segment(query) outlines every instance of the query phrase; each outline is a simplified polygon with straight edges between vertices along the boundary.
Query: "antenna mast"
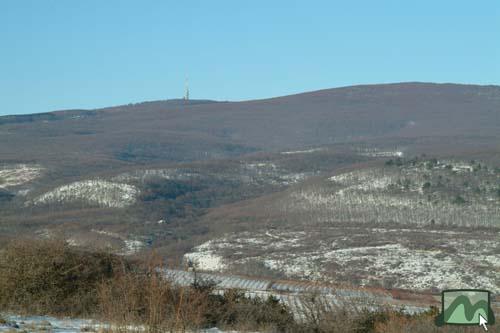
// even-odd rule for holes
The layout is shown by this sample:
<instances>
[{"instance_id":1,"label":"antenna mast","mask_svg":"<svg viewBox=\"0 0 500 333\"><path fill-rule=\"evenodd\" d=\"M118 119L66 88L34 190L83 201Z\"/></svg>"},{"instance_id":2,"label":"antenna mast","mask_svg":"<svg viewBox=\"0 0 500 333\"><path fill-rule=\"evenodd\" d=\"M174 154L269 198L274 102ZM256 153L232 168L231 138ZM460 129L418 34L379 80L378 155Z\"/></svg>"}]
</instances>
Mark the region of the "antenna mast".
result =
<instances>
[{"instance_id":1,"label":"antenna mast","mask_svg":"<svg viewBox=\"0 0 500 333\"><path fill-rule=\"evenodd\" d=\"M184 99L185 101L189 101L189 83L188 78L186 78L185 85L185 92Z\"/></svg>"}]
</instances>

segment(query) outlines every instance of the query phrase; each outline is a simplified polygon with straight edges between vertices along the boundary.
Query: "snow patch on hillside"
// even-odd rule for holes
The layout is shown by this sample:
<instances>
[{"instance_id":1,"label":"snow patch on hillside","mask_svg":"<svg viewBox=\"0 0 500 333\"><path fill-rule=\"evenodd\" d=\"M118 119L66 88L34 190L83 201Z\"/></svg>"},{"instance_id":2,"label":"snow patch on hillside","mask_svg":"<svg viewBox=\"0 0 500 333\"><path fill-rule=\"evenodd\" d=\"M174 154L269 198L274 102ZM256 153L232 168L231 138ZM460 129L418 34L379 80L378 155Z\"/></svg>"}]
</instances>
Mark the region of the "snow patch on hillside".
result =
<instances>
[{"instance_id":1,"label":"snow patch on hillside","mask_svg":"<svg viewBox=\"0 0 500 333\"><path fill-rule=\"evenodd\" d=\"M61 186L55 189L41 195L29 202L28 204L37 205L52 204L57 203L61 204L68 203L75 203L82 202L94 206L113 208L123 208L131 205L136 202L136 198L139 194L139 190L135 187L127 184L111 182L103 180L87 180L75 182L67 185Z\"/></svg>"},{"instance_id":2,"label":"snow patch on hillside","mask_svg":"<svg viewBox=\"0 0 500 333\"><path fill-rule=\"evenodd\" d=\"M65 333L96 332L147 332L147 328L142 325L128 325L124 327L119 327L110 323L100 322L92 319L70 318L56 318L48 316L26 316L1 314L7 321L4 323L0 323L0 332L10 333L17 332L42 332ZM204 333L239 333L236 331L223 331L216 328L198 330L195 332ZM194 333L194 331L187 330L186 333Z\"/></svg>"},{"instance_id":3,"label":"snow patch on hillside","mask_svg":"<svg viewBox=\"0 0 500 333\"><path fill-rule=\"evenodd\" d=\"M138 181L143 183L149 180L157 178L169 180L187 180L193 177L198 177L201 175L195 172L190 172L186 170L173 168L167 169L146 169L136 170L120 174L112 178L112 181L119 182L123 182Z\"/></svg>"},{"instance_id":4,"label":"snow patch on hillside","mask_svg":"<svg viewBox=\"0 0 500 333\"><path fill-rule=\"evenodd\" d=\"M34 180L40 176L44 170L40 165L17 164L13 165L0 166L0 188L7 188L16 186L24 184Z\"/></svg>"},{"instance_id":5,"label":"snow patch on hillside","mask_svg":"<svg viewBox=\"0 0 500 333\"><path fill-rule=\"evenodd\" d=\"M314 148L306 150L289 151L281 152L281 154L286 155L303 154L312 153L324 150L323 148Z\"/></svg>"},{"instance_id":6,"label":"snow patch on hillside","mask_svg":"<svg viewBox=\"0 0 500 333\"><path fill-rule=\"evenodd\" d=\"M242 180L248 183L260 183L276 185L289 185L297 183L315 174L312 172L295 173L282 168L274 163L268 162L255 162L253 163L241 163L241 180Z\"/></svg>"},{"instance_id":7,"label":"snow patch on hillside","mask_svg":"<svg viewBox=\"0 0 500 333\"><path fill-rule=\"evenodd\" d=\"M144 242L137 240L132 240L126 239L125 241L124 239L125 246L125 250L123 254L126 255L131 255L137 253L142 249L146 246L145 245Z\"/></svg>"},{"instance_id":8,"label":"snow patch on hillside","mask_svg":"<svg viewBox=\"0 0 500 333\"><path fill-rule=\"evenodd\" d=\"M446 166L451 165L453 171L457 172L458 173L464 173L471 172L474 170L473 166L469 163L464 162L448 161L440 161L439 164L441 166Z\"/></svg>"},{"instance_id":9,"label":"snow patch on hillside","mask_svg":"<svg viewBox=\"0 0 500 333\"><path fill-rule=\"evenodd\" d=\"M217 254L212 250L213 242L209 241L199 246L195 247L192 252L188 253L184 255L184 260L187 262L192 262L196 269L204 271L220 271L226 268L227 266L222 256Z\"/></svg>"},{"instance_id":10,"label":"snow patch on hillside","mask_svg":"<svg viewBox=\"0 0 500 333\"><path fill-rule=\"evenodd\" d=\"M342 186L348 186L348 188L355 190L362 190L367 191L371 190L386 189L390 184L394 182L394 178L393 176L382 173L378 170L372 170L368 169L370 170L357 171L345 173L338 175L333 176L328 179Z\"/></svg>"},{"instance_id":11,"label":"snow patch on hillside","mask_svg":"<svg viewBox=\"0 0 500 333\"><path fill-rule=\"evenodd\" d=\"M485 276L480 274L471 266L478 260L486 260L496 268L500 267L494 260L489 261L491 256L472 255L464 253L451 255L438 250L418 250L410 249L400 244L386 244L388 245L351 248L331 251L324 254L325 258L335 261L345 267L359 267L363 265L366 271L371 272L375 275L379 275L382 271L386 277L392 277L396 286L402 288L426 289L432 287L439 289L454 288L486 288L492 290L498 290L498 286L493 276ZM483 244L487 246L494 246L494 244ZM362 285L368 282L363 280Z\"/></svg>"},{"instance_id":12,"label":"snow patch on hillside","mask_svg":"<svg viewBox=\"0 0 500 333\"><path fill-rule=\"evenodd\" d=\"M209 271L233 271L235 267L242 267L251 262L259 262L269 269L279 272L292 279L307 279L319 281L355 281L361 285L380 285L405 289L486 288L495 292L499 291L497 271L500 267L500 259L496 254L498 250L497 234L489 237L467 239L470 233L450 230L431 230L428 234L426 229L358 228L333 227L324 229L312 229L307 231L261 230L253 232L232 233L203 243L185 257L199 263L199 269ZM421 237L426 237L426 244L416 244Z\"/></svg>"},{"instance_id":13,"label":"snow patch on hillside","mask_svg":"<svg viewBox=\"0 0 500 333\"><path fill-rule=\"evenodd\" d=\"M377 167L347 172L329 177L327 182L304 187L290 193L281 202L282 212L287 215L308 212L310 219L319 222L325 221L394 222L408 224L424 224L433 223L445 225L450 224L464 226L499 226L500 206L496 202L494 183L498 185L499 177L484 167L482 171L476 171L471 164L461 161L420 161L397 167Z\"/></svg>"},{"instance_id":14,"label":"snow patch on hillside","mask_svg":"<svg viewBox=\"0 0 500 333\"><path fill-rule=\"evenodd\" d=\"M358 154L362 156L375 157L400 157L404 156L403 151L397 150L390 150L384 151L377 148L371 148L369 149L360 149L358 150Z\"/></svg>"},{"instance_id":15,"label":"snow patch on hillside","mask_svg":"<svg viewBox=\"0 0 500 333\"><path fill-rule=\"evenodd\" d=\"M124 244L123 250L118 254L127 255L132 255L138 252L147 246L144 242L137 239L131 239L114 232L107 231L105 230L91 229L91 231L100 235L116 239L122 241Z\"/></svg>"}]
</instances>

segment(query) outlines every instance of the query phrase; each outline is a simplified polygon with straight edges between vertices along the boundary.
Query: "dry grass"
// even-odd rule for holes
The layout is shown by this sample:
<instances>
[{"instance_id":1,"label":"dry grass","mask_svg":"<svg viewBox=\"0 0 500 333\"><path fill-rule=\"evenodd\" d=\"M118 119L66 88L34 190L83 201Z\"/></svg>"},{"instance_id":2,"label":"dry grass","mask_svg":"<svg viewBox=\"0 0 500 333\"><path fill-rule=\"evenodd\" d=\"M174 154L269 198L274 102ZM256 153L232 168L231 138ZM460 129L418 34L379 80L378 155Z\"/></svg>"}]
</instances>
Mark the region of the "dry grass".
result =
<instances>
[{"instance_id":1,"label":"dry grass","mask_svg":"<svg viewBox=\"0 0 500 333\"><path fill-rule=\"evenodd\" d=\"M170 282L162 278L158 272L160 266L151 262L145 271L128 271L118 274L111 279L103 282L98 286L99 311L102 320L112 323L115 331L119 332L126 331L129 327L139 325L144 326L148 332L184 331L188 328L197 328L203 326L208 294L175 287Z\"/></svg>"},{"instance_id":2,"label":"dry grass","mask_svg":"<svg viewBox=\"0 0 500 333\"><path fill-rule=\"evenodd\" d=\"M132 272L121 274L110 280L100 285L98 290L101 319L112 324L113 331L120 332L125 332L132 327L142 326L147 332L184 332L217 326L218 327L231 329L273 332L286 332L288 327L294 324L292 313L276 300L248 299L242 292L235 290L228 290L223 296L214 292L213 285L208 281L199 281L189 287L182 287L174 286L157 273L159 266L151 264L143 275Z\"/></svg>"},{"instance_id":3,"label":"dry grass","mask_svg":"<svg viewBox=\"0 0 500 333\"><path fill-rule=\"evenodd\" d=\"M97 284L102 280L111 278L117 269L121 269L127 265L120 258L103 252L85 252L69 247L64 241L23 239L10 242L0 253L0 308L18 312L23 312L49 314L85 315L93 312L97 305Z\"/></svg>"}]
</instances>

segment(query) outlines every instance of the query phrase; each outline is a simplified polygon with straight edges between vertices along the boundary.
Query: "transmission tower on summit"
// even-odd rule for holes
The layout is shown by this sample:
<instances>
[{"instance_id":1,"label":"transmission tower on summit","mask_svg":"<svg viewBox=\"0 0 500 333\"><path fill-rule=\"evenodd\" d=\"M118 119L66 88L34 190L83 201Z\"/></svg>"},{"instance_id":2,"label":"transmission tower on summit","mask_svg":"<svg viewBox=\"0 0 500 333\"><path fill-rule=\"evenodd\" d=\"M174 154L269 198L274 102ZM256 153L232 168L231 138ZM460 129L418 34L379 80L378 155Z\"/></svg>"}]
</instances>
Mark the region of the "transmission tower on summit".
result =
<instances>
[{"instance_id":1,"label":"transmission tower on summit","mask_svg":"<svg viewBox=\"0 0 500 333\"><path fill-rule=\"evenodd\" d=\"M189 101L189 85L188 78L186 78L185 85L185 91L184 98L182 98L186 101Z\"/></svg>"}]
</instances>

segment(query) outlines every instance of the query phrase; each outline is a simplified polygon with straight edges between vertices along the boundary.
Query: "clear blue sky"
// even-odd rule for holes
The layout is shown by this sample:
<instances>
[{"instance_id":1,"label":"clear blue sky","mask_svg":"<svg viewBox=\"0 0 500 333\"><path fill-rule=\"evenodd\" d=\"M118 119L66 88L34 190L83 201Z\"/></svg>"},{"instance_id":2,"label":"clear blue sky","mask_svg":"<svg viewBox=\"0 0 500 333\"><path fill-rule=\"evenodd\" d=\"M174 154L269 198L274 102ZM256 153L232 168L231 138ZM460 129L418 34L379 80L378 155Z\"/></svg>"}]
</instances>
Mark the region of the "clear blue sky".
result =
<instances>
[{"instance_id":1,"label":"clear blue sky","mask_svg":"<svg viewBox=\"0 0 500 333\"><path fill-rule=\"evenodd\" d=\"M0 0L0 114L34 113L69 108L94 108L150 100L177 98L182 96L185 76L189 76L192 97L222 100L240 100L262 98L354 84L411 81L500 84L500 0L469 1L451 0L386 1L382 0L307 1L239 0L174 1L44 0Z\"/></svg>"}]
</instances>

